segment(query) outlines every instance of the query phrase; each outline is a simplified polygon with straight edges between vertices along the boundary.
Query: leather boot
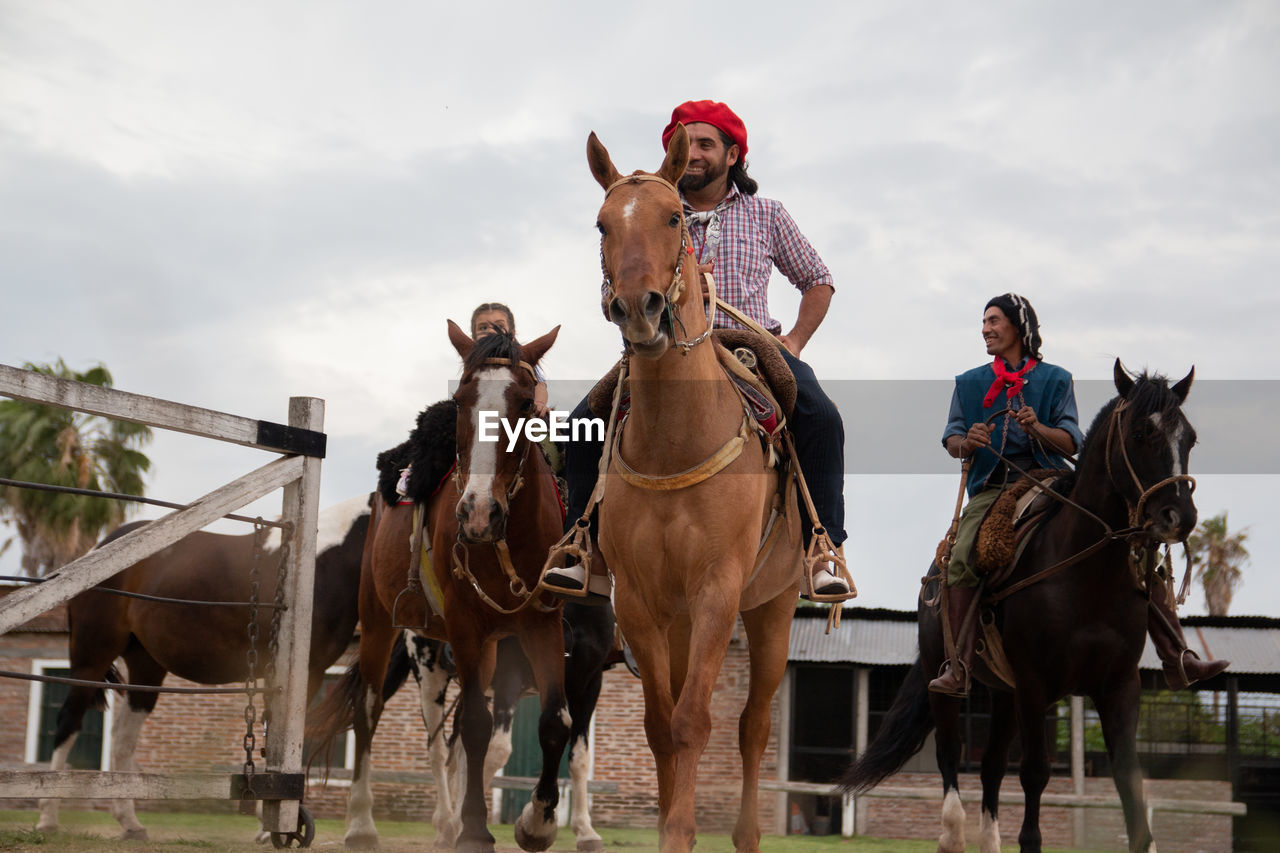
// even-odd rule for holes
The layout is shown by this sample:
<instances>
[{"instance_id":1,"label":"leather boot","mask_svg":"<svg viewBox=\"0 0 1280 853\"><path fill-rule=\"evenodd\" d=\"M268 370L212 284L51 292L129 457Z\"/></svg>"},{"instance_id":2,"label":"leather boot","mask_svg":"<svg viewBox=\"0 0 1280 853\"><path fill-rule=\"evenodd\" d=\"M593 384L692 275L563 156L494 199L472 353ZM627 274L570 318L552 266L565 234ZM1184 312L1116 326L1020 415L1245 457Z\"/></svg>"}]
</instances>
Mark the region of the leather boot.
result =
<instances>
[{"instance_id":1,"label":"leather boot","mask_svg":"<svg viewBox=\"0 0 1280 853\"><path fill-rule=\"evenodd\" d=\"M964 697L968 694L975 635L978 621L976 612L966 631L961 629L976 594L977 587L948 587L946 594L947 613L956 648L956 660L947 660L940 675L928 684L929 691Z\"/></svg>"},{"instance_id":2,"label":"leather boot","mask_svg":"<svg viewBox=\"0 0 1280 853\"><path fill-rule=\"evenodd\" d=\"M1174 690L1183 689L1193 683L1213 677L1225 670L1231 663L1225 660L1202 661L1187 645L1176 612L1161 589L1153 590L1149 601L1147 629L1157 653L1162 662L1165 679L1169 687Z\"/></svg>"}]
</instances>

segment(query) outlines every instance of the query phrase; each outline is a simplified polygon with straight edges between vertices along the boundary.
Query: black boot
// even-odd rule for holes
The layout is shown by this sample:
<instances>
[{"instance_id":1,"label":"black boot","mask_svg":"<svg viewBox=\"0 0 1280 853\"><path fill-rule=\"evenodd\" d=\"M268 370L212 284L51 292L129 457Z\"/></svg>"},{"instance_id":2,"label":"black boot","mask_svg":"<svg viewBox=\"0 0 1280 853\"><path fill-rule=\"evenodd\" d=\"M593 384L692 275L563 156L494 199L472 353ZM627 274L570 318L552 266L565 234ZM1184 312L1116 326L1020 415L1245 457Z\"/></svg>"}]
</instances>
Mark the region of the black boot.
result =
<instances>
[{"instance_id":1,"label":"black boot","mask_svg":"<svg viewBox=\"0 0 1280 853\"><path fill-rule=\"evenodd\" d=\"M1165 680L1172 690L1184 689L1193 683L1213 677L1228 668L1231 662L1224 660L1203 661L1188 648L1175 609L1171 606L1163 588L1154 589L1149 601L1147 629L1158 655L1162 661Z\"/></svg>"},{"instance_id":2,"label":"black boot","mask_svg":"<svg viewBox=\"0 0 1280 853\"><path fill-rule=\"evenodd\" d=\"M977 587L948 587L946 591L947 616L956 647L956 658L947 660L940 675L927 685L930 691L963 697L968 694L976 628L978 621L975 614L966 629L963 624L976 594Z\"/></svg>"}]
</instances>

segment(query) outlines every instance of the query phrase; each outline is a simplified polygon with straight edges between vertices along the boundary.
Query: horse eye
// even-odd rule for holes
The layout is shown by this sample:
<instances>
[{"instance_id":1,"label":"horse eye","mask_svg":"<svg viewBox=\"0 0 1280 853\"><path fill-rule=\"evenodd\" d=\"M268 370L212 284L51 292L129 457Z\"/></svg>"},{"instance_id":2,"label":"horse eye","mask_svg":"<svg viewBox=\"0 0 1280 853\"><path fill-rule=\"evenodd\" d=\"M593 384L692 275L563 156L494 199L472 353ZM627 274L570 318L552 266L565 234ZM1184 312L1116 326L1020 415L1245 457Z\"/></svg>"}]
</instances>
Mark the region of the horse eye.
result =
<instances>
[{"instance_id":1,"label":"horse eye","mask_svg":"<svg viewBox=\"0 0 1280 853\"><path fill-rule=\"evenodd\" d=\"M673 213L669 223L670 227L678 227L680 223L680 213Z\"/></svg>"},{"instance_id":2,"label":"horse eye","mask_svg":"<svg viewBox=\"0 0 1280 853\"><path fill-rule=\"evenodd\" d=\"M597 220L595 224L597 229L602 236L606 236L607 232L605 228L601 222Z\"/></svg>"}]
</instances>

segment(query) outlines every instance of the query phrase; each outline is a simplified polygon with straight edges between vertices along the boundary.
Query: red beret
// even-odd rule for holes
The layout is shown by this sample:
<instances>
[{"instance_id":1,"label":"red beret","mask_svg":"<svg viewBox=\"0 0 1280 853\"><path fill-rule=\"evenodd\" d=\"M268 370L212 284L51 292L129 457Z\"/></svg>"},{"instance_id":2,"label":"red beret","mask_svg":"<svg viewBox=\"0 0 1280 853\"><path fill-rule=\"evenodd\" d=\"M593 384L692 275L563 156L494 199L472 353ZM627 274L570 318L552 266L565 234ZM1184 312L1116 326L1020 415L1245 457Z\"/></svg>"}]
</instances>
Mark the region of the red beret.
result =
<instances>
[{"instance_id":1,"label":"red beret","mask_svg":"<svg viewBox=\"0 0 1280 853\"><path fill-rule=\"evenodd\" d=\"M674 134L677 124L688 124L698 122L708 123L727 134L740 149L739 160L745 159L748 150L746 129L742 120L726 104L709 100L687 101L673 109L671 120L662 133L662 142L665 151L668 147L670 138Z\"/></svg>"}]
</instances>

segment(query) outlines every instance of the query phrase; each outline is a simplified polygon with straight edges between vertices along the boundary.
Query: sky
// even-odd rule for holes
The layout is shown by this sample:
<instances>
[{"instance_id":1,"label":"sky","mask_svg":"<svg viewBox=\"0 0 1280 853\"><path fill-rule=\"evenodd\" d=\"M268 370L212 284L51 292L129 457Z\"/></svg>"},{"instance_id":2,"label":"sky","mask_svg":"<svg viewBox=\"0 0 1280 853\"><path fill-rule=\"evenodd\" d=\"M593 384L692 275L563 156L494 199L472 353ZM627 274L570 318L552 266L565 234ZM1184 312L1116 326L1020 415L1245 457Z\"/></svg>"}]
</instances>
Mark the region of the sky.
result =
<instances>
[{"instance_id":1,"label":"sky","mask_svg":"<svg viewBox=\"0 0 1280 853\"><path fill-rule=\"evenodd\" d=\"M322 507L371 489L376 453L403 440L423 406L446 395L460 365L444 334L447 317L465 324L478 301L508 302L526 341L561 323L560 337L544 362L554 407L572 409L583 382L603 374L620 353L620 334L599 315L598 188L586 167L585 138L595 130L623 172L661 164L660 132L678 102L707 98L728 102L748 126L751 171L764 195L782 201L833 272L837 290L826 320L803 354L839 402L847 424L848 559L864 606L912 608L935 543L950 521L959 473L939 445L952 376L985 360L979 321L987 298L1011 290L1029 297L1041 318L1045 357L1077 376L1083 422L1105 401L1114 360L1178 377L1197 370L1187 410L1201 437L1191 460L1201 517L1228 512L1231 530L1247 529L1252 556L1231 613L1280 616L1279 537L1272 513L1280 460L1263 425L1279 417L1280 119L1280 6L1270 2L817 2L712 4L610 3L80 2L0 3L0 363L107 364L119 389L264 420L286 421L289 396L324 398L329 452L323 464ZM150 446L149 496L187 502L270 460L260 452L160 431ZM770 301L785 327L794 321L799 294L775 274ZM1182 612L1206 612L1196 591ZM276 497L254 511L278 514ZM12 548L0 570L16 572Z\"/></svg>"}]
</instances>

